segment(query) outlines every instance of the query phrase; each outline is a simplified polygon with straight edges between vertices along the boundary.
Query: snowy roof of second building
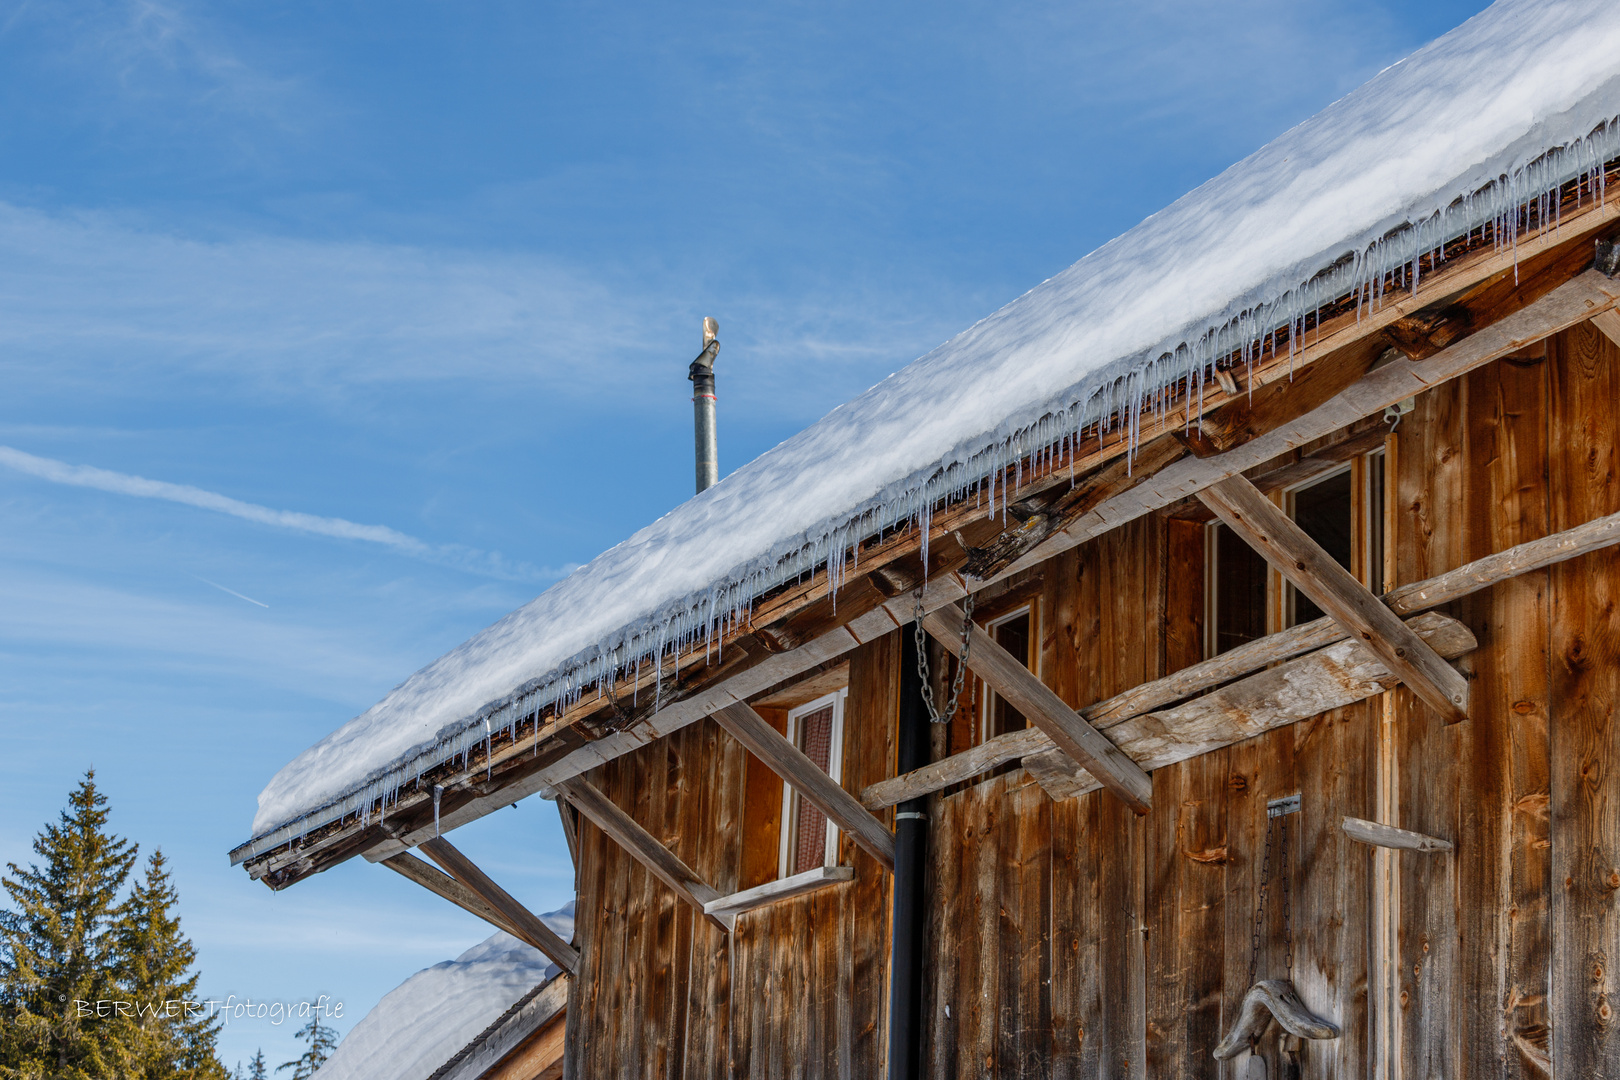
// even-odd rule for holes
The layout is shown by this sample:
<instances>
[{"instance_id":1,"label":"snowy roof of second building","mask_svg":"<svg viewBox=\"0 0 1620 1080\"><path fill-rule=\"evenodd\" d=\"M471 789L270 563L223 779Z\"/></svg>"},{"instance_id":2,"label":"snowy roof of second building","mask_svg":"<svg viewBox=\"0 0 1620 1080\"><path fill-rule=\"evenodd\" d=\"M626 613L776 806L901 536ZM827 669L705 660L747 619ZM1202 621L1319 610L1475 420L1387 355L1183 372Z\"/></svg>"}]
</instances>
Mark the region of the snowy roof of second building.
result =
<instances>
[{"instance_id":1,"label":"snowy roof of second building","mask_svg":"<svg viewBox=\"0 0 1620 1080\"><path fill-rule=\"evenodd\" d=\"M352 1028L317 1074L320 1080L426 1080L525 995L560 972L541 952L504 932L499 932L455 958L419 971L389 993ZM572 901L563 908L540 917L567 941L573 934L574 906Z\"/></svg>"},{"instance_id":2,"label":"snowy roof of second building","mask_svg":"<svg viewBox=\"0 0 1620 1080\"><path fill-rule=\"evenodd\" d=\"M1501 0L1257 152L677 508L422 670L281 769L259 796L252 846L258 851L340 815L454 754L492 718L499 727L594 681L597 675L697 632L761 592L840 555L858 537L922 512L938 497L984 478L1026 448L1097 420L1303 314L1609 160L1620 143L1620 6L1604 0Z\"/></svg>"}]
</instances>

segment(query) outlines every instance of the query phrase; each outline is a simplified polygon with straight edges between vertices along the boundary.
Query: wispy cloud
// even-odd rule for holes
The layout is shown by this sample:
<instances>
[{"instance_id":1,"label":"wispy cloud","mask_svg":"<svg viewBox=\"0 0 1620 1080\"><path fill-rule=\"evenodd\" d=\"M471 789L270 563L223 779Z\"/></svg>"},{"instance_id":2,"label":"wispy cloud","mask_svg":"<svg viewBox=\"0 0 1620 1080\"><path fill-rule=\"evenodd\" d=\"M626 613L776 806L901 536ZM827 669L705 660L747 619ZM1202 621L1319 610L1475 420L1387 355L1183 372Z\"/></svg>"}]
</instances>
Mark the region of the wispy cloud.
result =
<instances>
[{"instance_id":1,"label":"wispy cloud","mask_svg":"<svg viewBox=\"0 0 1620 1080\"><path fill-rule=\"evenodd\" d=\"M216 589L260 607L268 609L270 605L207 579L199 576L198 580Z\"/></svg>"},{"instance_id":2,"label":"wispy cloud","mask_svg":"<svg viewBox=\"0 0 1620 1080\"><path fill-rule=\"evenodd\" d=\"M409 556L476 573L513 580L534 581L555 580L571 570L542 568L462 545L433 545L387 526L362 524L341 519L267 507L188 485L169 482L41 457L0 445L0 466L55 483L99 490L122 495L163 500L221 513L256 523L323 536L384 545Z\"/></svg>"},{"instance_id":3,"label":"wispy cloud","mask_svg":"<svg viewBox=\"0 0 1620 1080\"><path fill-rule=\"evenodd\" d=\"M155 100L166 103L158 118L146 115L143 120L195 125L201 120L240 122L246 117L270 121L275 128L296 128L299 116L308 117L308 91L295 79L274 71L270 65L244 54L245 35L231 32L205 8L173 0L53 0L43 3L23 1L1 7L0 33L33 34L34 54L75 77L76 89L105 110L148 108Z\"/></svg>"}]
</instances>

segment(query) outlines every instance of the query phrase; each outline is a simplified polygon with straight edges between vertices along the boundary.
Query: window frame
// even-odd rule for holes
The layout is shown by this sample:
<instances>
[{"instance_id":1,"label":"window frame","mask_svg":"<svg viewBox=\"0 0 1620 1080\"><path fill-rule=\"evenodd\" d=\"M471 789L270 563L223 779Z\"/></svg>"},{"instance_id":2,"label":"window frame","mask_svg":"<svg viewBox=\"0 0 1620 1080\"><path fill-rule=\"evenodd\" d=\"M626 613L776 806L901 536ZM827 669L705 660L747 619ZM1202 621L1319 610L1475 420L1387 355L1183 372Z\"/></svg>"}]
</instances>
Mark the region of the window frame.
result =
<instances>
[{"instance_id":1,"label":"window frame","mask_svg":"<svg viewBox=\"0 0 1620 1080\"><path fill-rule=\"evenodd\" d=\"M1351 517L1351 573L1376 594L1384 592L1391 576L1388 539L1392 509L1389 470L1388 443L1357 454L1320 473L1267 494L1292 521L1295 517L1295 494L1349 472L1350 477ZM1205 524L1203 548L1204 558L1202 647L1205 660L1218 656L1218 535L1223 523L1216 517ZM1266 594L1264 600L1264 634L1274 634L1291 627L1294 587L1274 567L1266 566ZM1374 471L1375 466L1382 477L1381 489ZM1383 565L1375 566L1381 552Z\"/></svg>"},{"instance_id":2,"label":"window frame","mask_svg":"<svg viewBox=\"0 0 1620 1080\"><path fill-rule=\"evenodd\" d=\"M1349 509L1351 545L1350 567L1345 568L1360 580L1365 580L1359 570L1365 560L1365 537L1369 508L1357 481L1365 479L1357 475L1356 461L1367 455L1360 454L1336 467L1281 490L1281 508L1291 521L1296 521L1296 497L1299 493L1343 476L1349 475L1350 504ZM1277 605L1272 619L1268 619L1268 634L1293 627L1298 589L1278 571L1270 567L1268 577L1276 586Z\"/></svg>"},{"instance_id":3,"label":"window frame","mask_svg":"<svg viewBox=\"0 0 1620 1080\"><path fill-rule=\"evenodd\" d=\"M798 719L832 706L832 719L827 773L835 783L841 783L844 734L845 703L848 693L847 686L790 709L787 714L785 736L794 747L799 747ZM779 834L777 880L789 878L798 844L797 825L800 794L784 780ZM825 822L826 830L821 867L836 866L840 829L829 817Z\"/></svg>"},{"instance_id":4,"label":"window frame","mask_svg":"<svg viewBox=\"0 0 1620 1080\"><path fill-rule=\"evenodd\" d=\"M1033 597L1021 604L998 614L982 623L981 629L994 640L998 628L1027 614L1029 621L1028 645L1025 666L1039 679L1041 675L1041 648L1040 603ZM986 681L979 679L980 690L978 706L978 744L982 745L994 737L991 730L997 696L995 690Z\"/></svg>"}]
</instances>

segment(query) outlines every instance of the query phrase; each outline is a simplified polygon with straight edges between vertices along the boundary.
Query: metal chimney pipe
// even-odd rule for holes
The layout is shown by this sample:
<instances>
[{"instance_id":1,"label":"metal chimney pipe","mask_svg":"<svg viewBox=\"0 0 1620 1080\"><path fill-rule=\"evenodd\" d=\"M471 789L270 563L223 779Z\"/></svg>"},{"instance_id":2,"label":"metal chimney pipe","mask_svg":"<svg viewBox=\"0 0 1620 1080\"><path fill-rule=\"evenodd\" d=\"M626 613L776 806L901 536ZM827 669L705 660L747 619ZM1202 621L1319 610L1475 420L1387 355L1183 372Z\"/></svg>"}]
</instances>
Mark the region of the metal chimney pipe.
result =
<instances>
[{"instance_id":1,"label":"metal chimney pipe","mask_svg":"<svg viewBox=\"0 0 1620 1080\"><path fill-rule=\"evenodd\" d=\"M717 339L718 323L713 317L705 317L703 324L703 350L689 367L689 379L693 383L695 467L696 491L700 493L718 481L718 458L715 413L715 392L714 363L720 347Z\"/></svg>"}]
</instances>

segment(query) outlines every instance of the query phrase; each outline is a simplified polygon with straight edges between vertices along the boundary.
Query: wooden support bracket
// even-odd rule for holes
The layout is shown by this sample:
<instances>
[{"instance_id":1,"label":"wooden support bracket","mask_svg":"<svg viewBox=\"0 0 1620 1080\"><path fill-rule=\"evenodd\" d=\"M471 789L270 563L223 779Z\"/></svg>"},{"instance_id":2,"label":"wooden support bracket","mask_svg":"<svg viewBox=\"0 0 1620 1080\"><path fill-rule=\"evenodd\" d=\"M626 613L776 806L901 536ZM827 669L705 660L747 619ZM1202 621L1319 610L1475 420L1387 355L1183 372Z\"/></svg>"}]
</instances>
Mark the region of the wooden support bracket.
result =
<instances>
[{"instance_id":1,"label":"wooden support bracket","mask_svg":"<svg viewBox=\"0 0 1620 1080\"><path fill-rule=\"evenodd\" d=\"M1342 830L1351 839L1361 843L1377 847L1425 852L1454 851L1454 845L1449 841L1388 825L1358 818L1346 816L1342 822Z\"/></svg>"},{"instance_id":2,"label":"wooden support bracket","mask_svg":"<svg viewBox=\"0 0 1620 1080\"><path fill-rule=\"evenodd\" d=\"M1352 639L1360 641L1421 699L1450 724L1467 718L1468 688L1466 680L1399 618L1382 600L1365 587L1240 473L1201 491L1197 495L1237 534L1298 589L1343 627Z\"/></svg>"},{"instance_id":3,"label":"wooden support bracket","mask_svg":"<svg viewBox=\"0 0 1620 1080\"><path fill-rule=\"evenodd\" d=\"M703 915L712 924L729 933L736 917L705 912L705 905L721 896L680 859L598 789L583 778L575 776L558 784L556 789L588 819Z\"/></svg>"},{"instance_id":4,"label":"wooden support bracket","mask_svg":"<svg viewBox=\"0 0 1620 1080\"><path fill-rule=\"evenodd\" d=\"M558 797L555 801L566 842L575 871L577 876L579 865L579 855L577 829L575 816L576 812L571 805Z\"/></svg>"},{"instance_id":5,"label":"wooden support bracket","mask_svg":"<svg viewBox=\"0 0 1620 1080\"><path fill-rule=\"evenodd\" d=\"M524 935L470 889L432 865L406 851L381 861L383 865L496 927L522 939Z\"/></svg>"},{"instance_id":6,"label":"wooden support bracket","mask_svg":"<svg viewBox=\"0 0 1620 1080\"><path fill-rule=\"evenodd\" d=\"M774 903L853 880L855 870L849 866L823 866L798 874L768 882L750 889L718 898L705 905L705 910L711 914L724 914L732 916Z\"/></svg>"},{"instance_id":7,"label":"wooden support bracket","mask_svg":"<svg viewBox=\"0 0 1620 1080\"><path fill-rule=\"evenodd\" d=\"M1620 313L1611 308L1593 317L1591 321L1595 327L1601 331L1615 345L1620 346Z\"/></svg>"},{"instance_id":8,"label":"wooden support bracket","mask_svg":"<svg viewBox=\"0 0 1620 1080\"><path fill-rule=\"evenodd\" d=\"M773 772L841 829L892 873L894 864L895 842L890 830L849 793L746 703L738 702L715 711L712 715L718 724L745 746Z\"/></svg>"},{"instance_id":9,"label":"wooden support bracket","mask_svg":"<svg viewBox=\"0 0 1620 1080\"><path fill-rule=\"evenodd\" d=\"M967 666L1096 779L1140 815L1151 810L1152 779L1106 736L1096 730L978 625L971 627ZM923 616L924 629L961 660L963 610L952 603Z\"/></svg>"},{"instance_id":10,"label":"wooden support bracket","mask_svg":"<svg viewBox=\"0 0 1620 1080\"><path fill-rule=\"evenodd\" d=\"M570 974L578 974L579 953L539 918L504 890L445 838L436 836L419 844L420 849L458 882L474 893L513 927L516 936L537 948Z\"/></svg>"}]
</instances>

